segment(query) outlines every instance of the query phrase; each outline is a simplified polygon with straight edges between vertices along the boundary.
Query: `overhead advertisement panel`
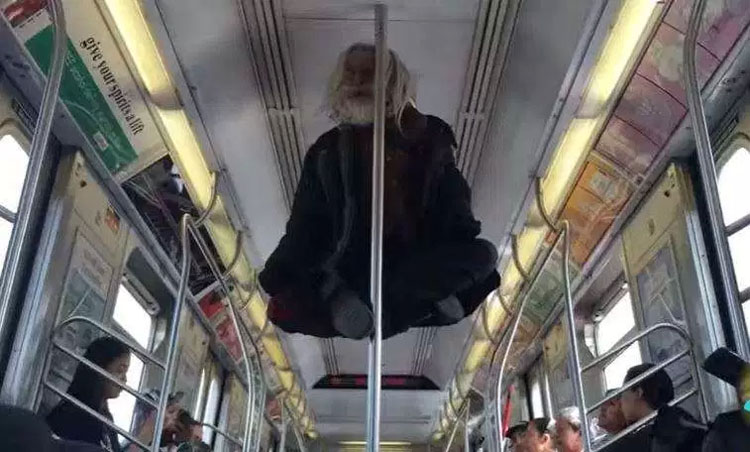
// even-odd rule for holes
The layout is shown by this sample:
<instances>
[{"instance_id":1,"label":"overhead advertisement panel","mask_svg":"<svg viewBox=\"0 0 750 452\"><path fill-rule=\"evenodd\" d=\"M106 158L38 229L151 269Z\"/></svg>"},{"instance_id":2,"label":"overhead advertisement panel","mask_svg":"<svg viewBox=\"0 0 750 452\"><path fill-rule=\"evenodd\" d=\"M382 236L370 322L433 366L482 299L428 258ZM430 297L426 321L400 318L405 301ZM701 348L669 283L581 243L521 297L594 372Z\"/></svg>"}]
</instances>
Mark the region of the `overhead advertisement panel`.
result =
<instances>
[{"instance_id":1,"label":"overhead advertisement panel","mask_svg":"<svg viewBox=\"0 0 750 452\"><path fill-rule=\"evenodd\" d=\"M94 0L63 1L69 41L64 73L60 90L60 96L78 125L88 138L110 171L116 173L137 158L139 154L164 146L161 136L132 75ZM47 2L40 0L0 0L0 8L18 36L43 72L47 72L50 64L54 31L49 13L45 7Z\"/></svg>"}]
</instances>

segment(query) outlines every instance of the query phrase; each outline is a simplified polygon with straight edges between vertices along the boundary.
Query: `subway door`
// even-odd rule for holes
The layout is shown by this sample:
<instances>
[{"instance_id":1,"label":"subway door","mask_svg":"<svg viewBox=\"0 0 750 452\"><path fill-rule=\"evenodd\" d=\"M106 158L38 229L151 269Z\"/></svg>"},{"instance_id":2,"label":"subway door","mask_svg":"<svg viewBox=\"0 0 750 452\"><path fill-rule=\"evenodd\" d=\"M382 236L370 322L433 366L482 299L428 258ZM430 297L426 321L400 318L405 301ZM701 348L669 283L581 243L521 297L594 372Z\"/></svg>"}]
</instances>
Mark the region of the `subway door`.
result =
<instances>
[{"instance_id":1,"label":"subway door","mask_svg":"<svg viewBox=\"0 0 750 452\"><path fill-rule=\"evenodd\" d=\"M76 152L65 156L60 164L30 282L31 289L27 292L2 391L2 402L33 409L39 408L44 393L43 412L57 400L46 391L40 391L40 387L53 327L69 317L80 315L106 324L112 310L120 284L129 228L121 219L89 171L81 154ZM76 322L61 330L56 338L66 346L82 355L89 343L101 334L99 330L87 324ZM65 391L78 363L59 352L53 352L49 361L49 382Z\"/></svg>"},{"instance_id":2,"label":"subway door","mask_svg":"<svg viewBox=\"0 0 750 452\"><path fill-rule=\"evenodd\" d=\"M716 385L701 368L702 361L716 348L724 343L714 289L712 284L689 172L680 164L671 164L654 187L646 201L624 230L622 238L622 253L628 281L630 285L637 325L640 330L661 322L673 323L685 329L690 336L698 368L698 382L694 380L691 359L684 357L666 368L674 383L676 396L686 392L697 382L702 387L703 397L692 397L681 405L699 418L702 413L708 415L703 419L711 419L732 401L732 396L723 385ZM657 331L640 342L643 359L654 363L662 362L684 349L688 345L673 332ZM705 402L707 412L702 411Z\"/></svg>"}]
</instances>

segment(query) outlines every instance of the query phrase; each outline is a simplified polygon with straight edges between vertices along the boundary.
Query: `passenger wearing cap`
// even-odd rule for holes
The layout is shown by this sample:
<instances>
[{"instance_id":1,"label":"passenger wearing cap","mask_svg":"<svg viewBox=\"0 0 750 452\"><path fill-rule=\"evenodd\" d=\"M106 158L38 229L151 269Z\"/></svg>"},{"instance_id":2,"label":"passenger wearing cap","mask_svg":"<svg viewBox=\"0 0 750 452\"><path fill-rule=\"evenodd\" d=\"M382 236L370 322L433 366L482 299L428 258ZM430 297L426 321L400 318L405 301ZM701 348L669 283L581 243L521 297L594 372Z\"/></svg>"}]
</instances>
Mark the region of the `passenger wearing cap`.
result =
<instances>
[{"instance_id":1,"label":"passenger wearing cap","mask_svg":"<svg viewBox=\"0 0 750 452\"><path fill-rule=\"evenodd\" d=\"M713 352L705 361L703 367L707 372L733 386L737 391L740 408L736 410L718 415L706 437L703 446L703 452L716 452L745 451L750 450L750 414L748 410L750 403L750 364L728 349L722 347Z\"/></svg>"}]
</instances>

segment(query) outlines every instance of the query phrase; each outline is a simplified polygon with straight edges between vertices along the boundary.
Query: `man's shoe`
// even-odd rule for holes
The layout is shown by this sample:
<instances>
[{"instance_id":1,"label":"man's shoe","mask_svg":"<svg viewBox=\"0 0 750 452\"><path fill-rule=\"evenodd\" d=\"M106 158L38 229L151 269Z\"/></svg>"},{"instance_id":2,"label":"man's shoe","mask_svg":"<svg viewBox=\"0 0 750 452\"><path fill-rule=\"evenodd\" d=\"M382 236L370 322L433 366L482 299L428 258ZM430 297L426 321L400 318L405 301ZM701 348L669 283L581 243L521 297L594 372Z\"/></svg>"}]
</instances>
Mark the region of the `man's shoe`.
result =
<instances>
[{"instance_id":1,"label":"man's shoe","mask_svg":"<svg viewBox=\"0 0 750 452\"><path fill-rule=\"evenodd\" d=\"M435 309L443 322L450 323L456 323L465 317L465 311L459 299L455 295L451 295L435 303Z\"/></svg>"},{"instance_id":2,"label":"man's shoe","mask_svg":"<svg viewBox=\"0 0 750 452\"><path fill-rule=\"evenodd\" d=\"M374 321L372 312L366 304L352 291L342 287L334 296L331 301L332 321L334 329L347 338L359 340L370 336L373 331Z\"/></svg>"}]
</instances>

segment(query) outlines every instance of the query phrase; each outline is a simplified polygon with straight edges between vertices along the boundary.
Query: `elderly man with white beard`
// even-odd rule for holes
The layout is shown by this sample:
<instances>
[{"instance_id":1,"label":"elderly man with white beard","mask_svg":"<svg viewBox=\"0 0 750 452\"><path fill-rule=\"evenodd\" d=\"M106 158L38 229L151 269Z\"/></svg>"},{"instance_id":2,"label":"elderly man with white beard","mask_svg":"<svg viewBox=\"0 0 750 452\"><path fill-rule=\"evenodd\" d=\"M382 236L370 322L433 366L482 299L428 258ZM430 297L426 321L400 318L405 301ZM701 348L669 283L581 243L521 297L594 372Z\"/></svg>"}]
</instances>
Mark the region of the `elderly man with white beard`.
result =
<instances>
[{"instance_id":1,"label":"elderly man with white beard","mask_svg":"<svg viewBox=\"0 0 750 452\"><path fill-rule=\"evenodd\" d=\"M375 55L374 45L358 43L351 46L342 53L330 79L325 107L337 126L319 137L307 153L286 232L258 278L263 288L270 296L269 319L286 332L323 337L365 338L372 334L373 318L369 294ZM455 139L450 127L439 118L422 114L415 108L411 75L394 51L388 57L386 96L383 241L383 337L387 338L413 327L438 326L452 324L471 314L499 283L496 248L490 242L478 238L480 225L471 212L470 188L457 168L454 159Z\"/></svg>"}]
</instances>

